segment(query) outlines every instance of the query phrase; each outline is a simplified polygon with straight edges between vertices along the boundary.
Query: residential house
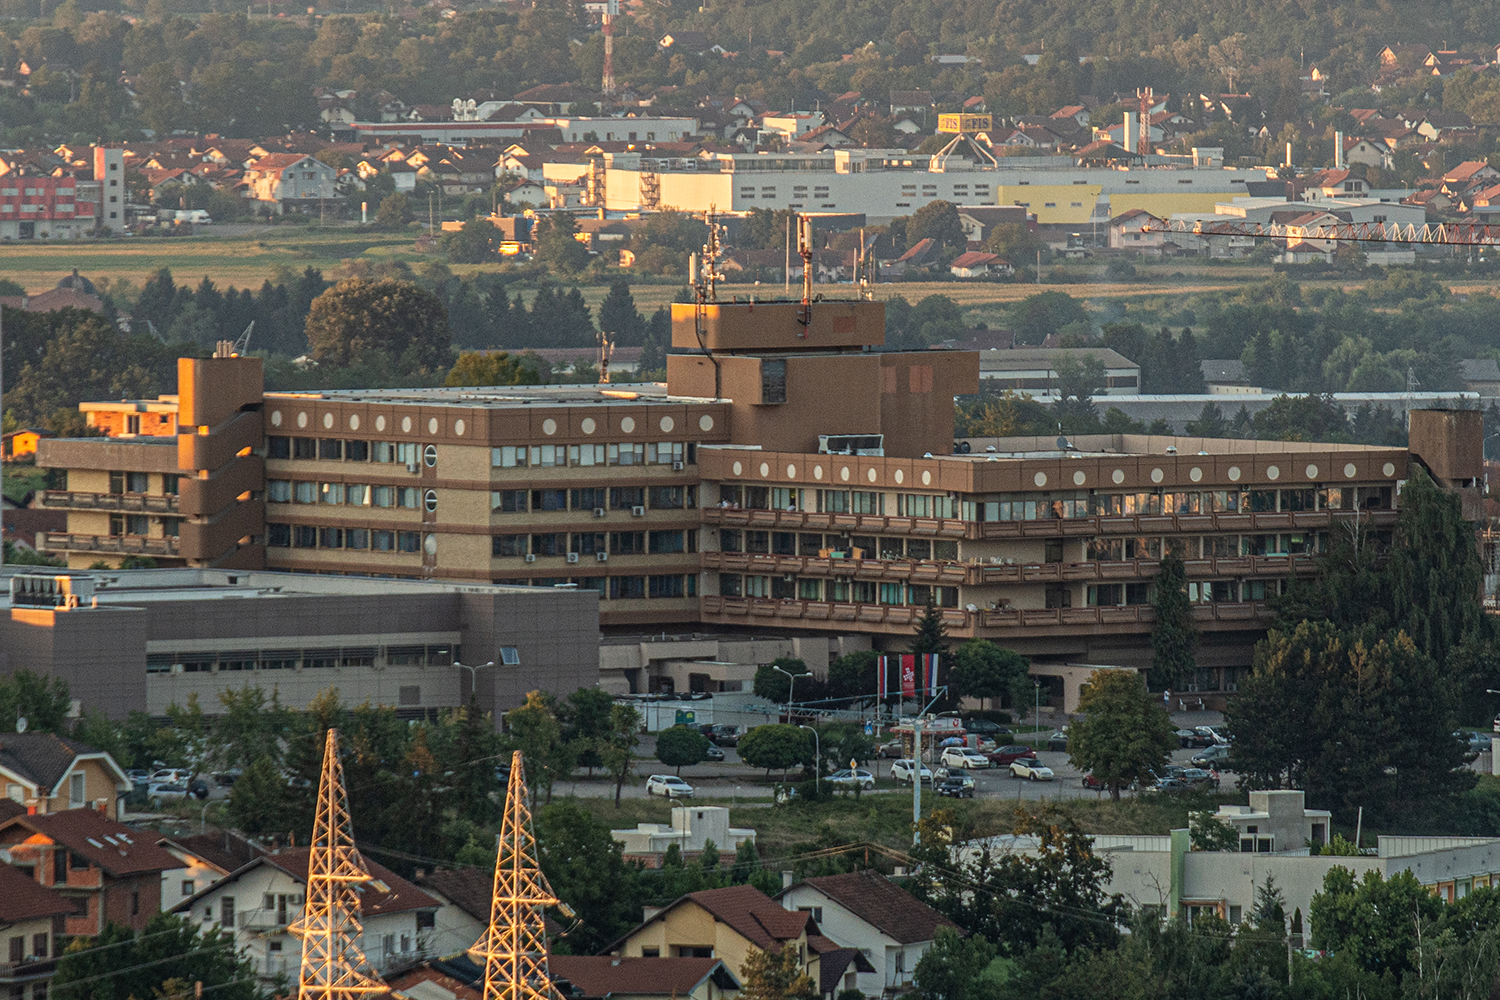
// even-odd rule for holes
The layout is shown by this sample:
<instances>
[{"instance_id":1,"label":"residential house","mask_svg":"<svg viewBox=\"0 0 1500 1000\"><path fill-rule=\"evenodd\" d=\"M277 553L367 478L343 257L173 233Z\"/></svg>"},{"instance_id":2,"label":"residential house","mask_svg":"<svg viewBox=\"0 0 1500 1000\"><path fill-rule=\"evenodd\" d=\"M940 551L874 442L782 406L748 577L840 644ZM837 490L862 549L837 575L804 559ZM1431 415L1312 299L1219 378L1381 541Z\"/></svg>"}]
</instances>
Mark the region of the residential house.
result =
<instances>
[{"instance_id":1,"label":"residential house","mask_svg":"<svg viewBox=\"0 0 1500 1000\"><path fill-rule=\"evenodd\" d=\"M185 916L206 929L215 926L234 933L236 948L246 954L262 982L296 972L300 958L300 943L286 928L301 917L305 897L310 849L290 848L277 853L262 855L172 908L170 912ZM406 879L367 859L365 866L373 880L357 886L361 906L362 950L378 973L433 955L439 912L444 905Z\"/></svg>"},{"instance_id":2,"label":"residential house","mask_svg":"<svg viewBox=\"0 0 1500 1000\"><path fill-rule=\"evenodd\" d=\"M1088 108L1083 105L1070 105L1059 109L1051 114L1052 119L1068 119L1075 123L1077 128L1088 128L1090 124L1090 113Z\"/></svg>"},{"instance_id":3,"label":"residential house","mask_svg":"<svg viewBox=\"0 0 1500 1000\"><path fill-rule=\"evenodd\" d=\"M0 461L10 461L35 455L37 442L44 437L56 437L55 432L42 428L20 428L0 436ZM8 306L10 302L3 302Z\"/></svg>"},{"instance_id":4,"label":"residential house","mask_svg":"<svg viewBox=\"0 0 1500 1000\"><path fill-rule=\"evenodd\" d=\"M931 238L924 238L912 246L895 260L881 264L881 276L898 276L913 267L923 267L936 263L941 255L942 246Z\"/></svg>"},{"instance_id":5,"label":"residential house","mask_svg":"<svg viewBox=\"0 0 1500 1000\"><path fill-rule=\"evenodd\" d=\"M316 211L322 202L336 198L337 169L308 156L294 153L272 153L255 160L245 171L245 196L260 203L264 211L273 214L284 214L289 211Z\"/></svg>"},{"instance_id":6,"label":"residential house","mask_svg":"<svg viewBox=\"0 0 1500 1000\"><path fill-rule=\"evenodd\" d=\"M608 954L621 958L721 958L732 969L740 969L752 952L779 951L790 945L796 952L799 966L817 982L820 977L819 960L823 951L836 951L838 946L823 936L811 914L788 911L756 888L747 884L686 894L661 909L648 909L645 921L605 949Z\"/></svg>"},{"instance_id":7,"label":"residential house","mask_svg":"<svg viewBox=\"0 0 1500 1000\"><path fill-rule=\"evenodd\" d=\"M1481 183L1493 184L1500 180L1500 172L1490 166L1486 160L1473 160L1464 162L1444 173L1441 179L1443 192L1453 195Z\"/></svg>"},{"instance_id":8,"label":"residential house","mask_svg":"<svg viewBox=\"0 0 1500 1000\"><path fill-rule=\"evenodd\" d=\"M80 808L48 813L16 813L0 822L0 848L9 852L10 864L28 872L38 884L57 891L72 905L63 919L62 933L95 937L111 922L140 931L161 908L162 873L182 866L178 859L155 844L153 838L104 815L100 809ZM5 804L8 809L19 810L20 806Z\"/></svg>"},{"instance_id":9,"label":"residential house","mask_svg":"<svg viewBox=\"0 0 1500 1000\"><path fill-rule=\"evenodd\" d=\"M219 832L159 839L156 844L181 861L182 869L163 873L162 899L165 905L171 905L182 899L189 898L257 858L268 852L252 842L227 830Z\"/></svg>"},{"instance_id":10,"label":"residential house","mask_svg":"<svg viewBox=\"0 0 1500 1000\"><path fill-rule=\"evenodd\" d=\"M979 249L986 243L999 225L1028 225L1029 214L1024 207L1012 205L981 205L977 206L962 206L958 208L959 220L971 249Z\"/></svg>"},{"instance_id":11,"label":"residential house","mask_svg":"<svg viewBox=\"0 0 1500 1000\"><path fill-rule=\"evenodd\" d=\"M714 43L701 31L681 31L665 34L659 39L657 45L660 50L671 53L685 52L701 55L707 52L714 47Z\"/></svg>"},{"instance_id":12,"label":"residential house","mask_svg":"<svg viewBox=\"0 0 1500 1000\"><path fill-rule=\"evenodd\" d=\"M894 116L911 115L919 118L925 125L935 106L933 93L923 90L912 90L908 91L892 90L889 95L890 107L890 114Z\"/></svg>"},{"instance_id":13,"label":"residential house","mask_svg":"<svg viewBox=\"0 0 1500 1000\"><path fill-rule=\"evenodd\" d=\"M442 920L432 929L431 952L438 955L449 955L471 948L487 929L491 914L493 871L472 867L451 869L417 870L413 883L441 904Z\"/></svg>"},{"instance_id":14,"label":"residential house","mask_svg":"<svg viewBox=\"0 0 1500 1000\"><path fill-rule=\"evenodd\" d=\"M1142 209L1130 209L1109 221L1107 229L1107 246L1113 250L1131 250L1154 255L1159 255L1168 236L1164 220Z\"/></svg>"},{"instance_id":15,"label":"residential house","mask_svg":"<svg viewBox=\"0 0 1500 1000\"><path fill-rule=\"evenodd\" d=\"M1368 191L1368 186L1364 178L1352 173L1348 168L1343 169L1324 169L1304 179L1303 187L1305 199L1312 200L1308 195L1320 196L1328 198L1364 197Z\"/></svg>"},{"instance_id":16,"label":"residential house","mask_svg":"<svg viewBox=\"0 0 1500 1000\"><path fill-rule=\"evenodd\" d=\"M741 983L723 959L711 957L659 958L616 958L612 956L576 956L554 955L550 961L553 977L568 980L573 989L571 996L577 1000L713 1000L738 994Z\"/></svg>"},{"instance_id":17,"label":"residential house","mask_svg":"<svg viewBox=\"0 0 1500 1000\"><path fill-rule=\"evenodd\" d=\"M46 1000L56 963L57 947L56 936L65 917L74 911L74 902L39 884L21 868L0 864L0 939L4 943L6 959L0 966L0 989L12 1000Z\"/></svg>"},{"instance_id":18,"label":"residential house","mask_svg":"<svg viewBox=\"0 0 1500 1000\"><path fill-rule=\"evenodd\" d=\"M659 867L662 856L674 844L684 856L701 853L709 840L721 851L730 852L738 850L741 843L748 841L754 844L755 830L746 828L732 828L729 823L729 809L722 807L696 806L671 808L671 824L639 823L635 828L611 830L612 838L622 845L622 850L628 861L639 861L652 868Z\"/></svg>"},{"instance_id":19,"label":"residential house","mask_svg":"<svg viewBox=\"0 0 1500 1000\"><path fill-rule=\"evenodd\" d=\"M1477 393L1483 397L1500 397L1500 364L1491 358L1459 360L1460 378L1465 389Z\"/></svg>"},{"instance_id":20,"label":"residential house","mask_svg":"<svg viewBox=\"0 0 1500 1000\"><path fill-rule=\"evenodd\" d=\"M105 816L118 817L120 797L130 791L131 782L110 754L54 733L34 731L0 736L0 780L5 781L5 798L20 807L44 814L86 808L102 811Z\"/></svg>"},{"instance_id":21,"label":"residential house","mask_svg":"<svg viewBox=\"0 0 1500 1000\"><path fill-rule=\"evenodd\" d=\"M1399 69L1413 69L1421 65L1432 53L1430 47L1423 45L1399 43L1385 46L1377 55L1380 70L1384 72Z\"/></svg>"},{"instance_id":22,"label":"residential house","mask_svg":"<svg viewBox=\"0 0 1500 1000\"><path fill-rule=\"evenodd\" d=\"M1010 263L995 254L976 251L966 251L952 261L949 268L951 274L960 278L981 278L1014 275L1014 268Z\"/></svg>"},{"instance_id":23,"label":"residential house","mask_svg":"<svg viewBox=\"0 0 1500 1000\"><path fill-rule=\"evenodd\" d=\"M1389 149L1382 144L1377 144L1365 138L1345 136L1344 142L1343 161L1348 164L1357 164L1373 167L1389 169L1391 165Z\"/></svg>"},{"instance_id":24,"label":"residential house","mask_svg":"<svg viewBox=\"0 0 1500 1000\"><path fill-rule=\"evenodd\" d=\"M857 951L872 964L869 972L847 971L848 983L868 996L909 992L916 965L932 946L939 928L958 930L957 925L879 872L865 871L807 878L782 891L776 898L786 909L810 914L827 937Z\"/></svg>"}]
</instances>

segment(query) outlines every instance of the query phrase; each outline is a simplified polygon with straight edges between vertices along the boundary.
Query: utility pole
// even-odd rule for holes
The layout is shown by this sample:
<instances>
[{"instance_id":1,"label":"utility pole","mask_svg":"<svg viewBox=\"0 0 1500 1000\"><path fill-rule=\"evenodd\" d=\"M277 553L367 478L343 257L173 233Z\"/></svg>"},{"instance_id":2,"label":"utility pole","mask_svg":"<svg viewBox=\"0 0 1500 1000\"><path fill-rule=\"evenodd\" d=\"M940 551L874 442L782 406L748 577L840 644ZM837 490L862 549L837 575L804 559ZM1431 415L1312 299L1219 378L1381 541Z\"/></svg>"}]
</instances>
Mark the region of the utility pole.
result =
<instances>
[{"instance_id":1,"label":"utility pole","mask_svg":"<svg viewBox=\"0 0 1500 1000\"><path fill-rule=\"evenodd\" d=\"M4 346L3 313L4 307L0 305L0 431L3 431L4 407L3 403L4 389L4 371L3 356ZM4 570L4 508L3 493L4 469L3 454L0 454L0 571Z\"/></svg>"}]
</instances>

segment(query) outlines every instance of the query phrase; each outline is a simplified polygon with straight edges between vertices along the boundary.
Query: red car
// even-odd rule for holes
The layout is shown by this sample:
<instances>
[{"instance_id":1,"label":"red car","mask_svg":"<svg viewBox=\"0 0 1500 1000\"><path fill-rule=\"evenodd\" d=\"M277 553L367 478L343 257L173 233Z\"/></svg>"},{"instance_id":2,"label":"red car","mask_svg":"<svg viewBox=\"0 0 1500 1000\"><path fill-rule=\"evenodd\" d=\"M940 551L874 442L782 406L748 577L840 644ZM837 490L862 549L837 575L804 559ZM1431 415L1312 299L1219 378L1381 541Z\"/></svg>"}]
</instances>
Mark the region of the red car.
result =
<instances>
[{"instance_id":1,"label":"red car","mask_svg":"<svg viewBox=\"0 0 1500 1000\"><path fill-rule=\"evenodd\" d=\"M1008 745L999 747L986 755L993 765L1000 767L1008 767L1013 761L1023 758L1035 759L1037 755L1033 747L1018 745Z\"/></svg>"}]
</instances>

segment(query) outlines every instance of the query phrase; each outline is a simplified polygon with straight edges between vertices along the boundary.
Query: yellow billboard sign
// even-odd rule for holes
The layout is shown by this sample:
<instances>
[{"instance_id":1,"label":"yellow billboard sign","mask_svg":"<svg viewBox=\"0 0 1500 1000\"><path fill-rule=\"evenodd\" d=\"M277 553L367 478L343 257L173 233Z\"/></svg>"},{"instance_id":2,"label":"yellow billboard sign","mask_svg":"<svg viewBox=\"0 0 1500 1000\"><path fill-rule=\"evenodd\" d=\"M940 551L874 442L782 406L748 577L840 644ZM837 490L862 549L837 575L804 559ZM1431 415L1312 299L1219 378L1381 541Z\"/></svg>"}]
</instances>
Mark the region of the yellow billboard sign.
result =
<instances>
[{"instance_id":1,"label":"yellow billboard sign","mask_svg":"<svg viewBox=\"0 0 1500 1000\"><path fill-rule=\"evenodd\" d=\"M942 133L971 133L992 130L992 116L988 114L940 114L938 131Z\"/></svg>"}]
</instances>

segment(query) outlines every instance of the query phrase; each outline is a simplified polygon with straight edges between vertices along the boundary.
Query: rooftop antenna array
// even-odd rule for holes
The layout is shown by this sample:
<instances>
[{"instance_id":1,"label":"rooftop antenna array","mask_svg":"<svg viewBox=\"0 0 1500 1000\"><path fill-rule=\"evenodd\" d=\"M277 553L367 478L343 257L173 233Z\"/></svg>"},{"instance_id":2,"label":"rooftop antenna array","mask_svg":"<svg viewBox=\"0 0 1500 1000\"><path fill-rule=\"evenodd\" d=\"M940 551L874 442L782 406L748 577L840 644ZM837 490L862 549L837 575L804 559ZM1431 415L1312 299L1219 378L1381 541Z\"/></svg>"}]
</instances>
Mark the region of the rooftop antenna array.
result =
<instances>
[{"instance_id":1,"label":"rooftop antenna array","mask_svg":"<svg viewBox=\"0 0 1500 1000\"><path fill-rule=\"evenodd\" d=\"M715 399L722 397L721 370L719 361L707 347L705 333L705 316L708 303L716 303L716 287L722 276L717 266L721 250L721 226L716 220L716 206L712 205L703 215L708 232L700 263L698 254L689 255L689 278L695 294L695 334L701 350L714 366L715 376Z\"/></svg>"},{"instance_id":2,"label":"rooftop antenna array","mask_svg":"<svg viewBox=\"0 0 1500 1000\"><path fill-rule=\"evenodd\" d=\"M811 219L800 213L797 217L797 240L798 254L802 261L803 269L803 286L802 307L798 316L798 321L803 328L798 337L805 339L807 335L806 331L811 321L811 307L813 296L813 282L812 259L813 255Z\"/></svg>"},{"instance_id":3,"label":"rooftop antenna array","mask_svg":"<svg viewBox=\"0 0 1500 1000\"><path fill-rule=\"evenodd\" d=\"M297 1000L350 1000L388 991L385 985L365 972L368 963L357 942L361 935L359 886L373 881L354 840L342 767L338 753L338 730L330 728L327 732L310 851L305 905L302 917L287 929L303 939Z\"/></svg>"},{"instance_id":4,"label":"rooftop antenna array","mask_svg":"<svg viewBox=\"0 0 1500 1000\"><path fill-rule=\"evenodd\" d=\"M551 977L545 925L545 908L554 906L570 917L572 912L556 898L538 864L522 752L514 751L512 757L504 814L498 839L489 928L469 952L469 956L484 968L482 1000L562 1000Z\"/></svg>"},{"instance_id":5,"label":"rooftop antenna array","mask_svg":"<svg viewBox=\"0 0 1500 1000\"><path fill-rule=\"evenodd\" d=\"M609 362L614 352L615 343L610 334L602 331L597 334L597 340L599 348L599 384L610 384Z\"/></svg>"}]
</instances>

